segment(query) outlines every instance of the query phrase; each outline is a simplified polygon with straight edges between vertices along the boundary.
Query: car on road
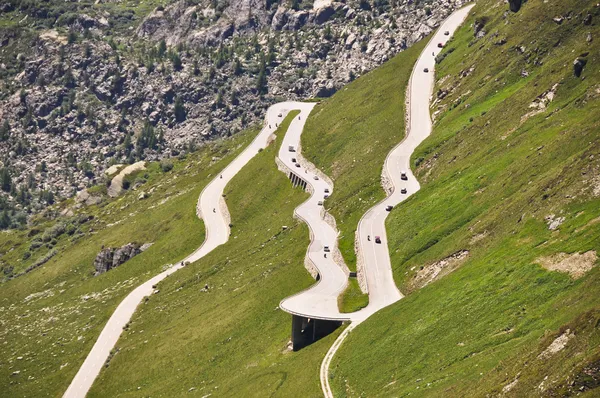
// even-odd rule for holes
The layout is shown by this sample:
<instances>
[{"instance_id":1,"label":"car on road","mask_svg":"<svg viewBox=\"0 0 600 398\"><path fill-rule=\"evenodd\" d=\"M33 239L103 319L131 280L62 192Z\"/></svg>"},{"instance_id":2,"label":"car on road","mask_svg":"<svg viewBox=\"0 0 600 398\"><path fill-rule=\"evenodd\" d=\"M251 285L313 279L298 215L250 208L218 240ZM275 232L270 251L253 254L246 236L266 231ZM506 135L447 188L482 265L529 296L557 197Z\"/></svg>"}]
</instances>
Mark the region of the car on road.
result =
<instances>
[{"instance_id":1,"label":"car on road","mask_svg":"<svg viewBox=\"0 0 600 398\"><path fill-rule=\"evenodd\" d=\"M407 173L406 171L401 171L401 180L408 180Z\"/></svg>"},{"instance_id":2,"label":"car on road","mask_svg":"<svg viewBox=\"0 0 600 398\"><path fill-rule=\"evenodd\" d=\"M279 117L281 118L282 117L282 113L279 113L278 116Z\"/></svg>"},{"instance_id":3,"label":"car on road","mask_svg":"<svg viewBox=\"0 0 600 398\"><path fill-rule=\"evenodd\" d=\"M297 162L296 158L293 158L291 159L292 163L296 163Z\"/></svg>"},{"instance_id":4,"label":"car on road","mask_svg":"<svg viewBox=\"0 0 600 398\"><path fill-rule=\"evenodd\" d=\"M449 31L445 31L444 34L444 35L449 36L450 32Z\"/></svg>"},{"instance_id":5,"label":"car on road","mask_svg":"<svg viewBox=\"0 0 600 398\"><path fill-rule=\"evenodd\" d=\"M319 180L319 178L316 174L313 178L315 180Z\"/></svg>"},{"instance_id":6,"label":"car on road","mask_svg":"<svg viewBox=\"0 0 600 398\"><path fill-rule=\"evenodd\" d=\"M375 236L375 242L379 244L381 244L381 240L380 236Z\"/></svg>"},{"instance_id":7,"label":"car on road","mask_svg":"<svg viewBox=\"0 0 600 398\"><path fill-rule=\"evenodd\" d=\"M324 191L326 193L330 193L330 192L329 188L325 188Z\"/></svg>"},{"instance_id":8,"label":"car on road","mask_svg":"<svg viewBox=\"0 0 600 398\"><path fill-rule=\"evenodd\" d=\"M295 167L300 168L301 167L299 163L297 163L296 162Z\"/></svg>"},{"instance_id":9,"label":"car on road","mask_svg":"<svg viewBox=\"0 0 600 398\"><path fill-rule=\"evenodd\" d=\"M324 252L330 252L330 250L329 246L324 246Z\"/></svg>"},{"instance_id":10,"label":"car on road","mask_svg":"<svg viewBox=\"0 0 600 398\"><path fill-rule=\"evenodd\" d=\"M427 73L429 72L429 69L428 68L424 68L424 72Z\"/></svg>"},{"instance_id":11,"label":"car on road","mask_svg":"<svg viewBox=\"0 0 600 398\"><path fill-rule=\"evenodd\" d=\"M318 204L320 206L324 205L323 204L323 201L318 201L317 205Z\"/></svg>"},{"instance_id":12,"label":"car on road","mask_svg":"<svg viewBox=\"0 0 600 398\"><path fill-rule=\"evenodd\" d=\"M386 205L386 211L390 212L393 208L393 207L392 205L388 205L387 207Z\"/></svg>"},{"instance_id":13,"label":"car on road","mask_svg":"<svg viewBox=\"0 0 600 398\"><path fill-rule=\"evenodd\" d=\"M295 152L295 150L294 146L291 146L291 144L288 148L289 152Z\"/></svg>"},{"instance_id":14,"label":"car on road","mask_svg":"<svg viewBox=\"0 0 600 398\"><path fill-rule=\"evenodd\" d=\"M406 194L407 192L407 188L402 188L401 190L401 194Z\"/></svg>"},{"instance_id":15,"label":"car on road","mask_svg":"<svg viewBox=\"0 0 600 398\"><path fill-rule=\"evenodd\" d=\"M437 47L439 48L443 48L444 44L443 46L443 43L438 43Z\"/></svg>"},{"instance_id":16,"label":"car on road","mask_svg":"<svg viewBox=\"0 0 600 398\"><path fill-rule=\"evenodd\" d=\"M324 199L326 199L330 196L326 194L325 196L324 194Z\"/></svg>"}]
</instances>

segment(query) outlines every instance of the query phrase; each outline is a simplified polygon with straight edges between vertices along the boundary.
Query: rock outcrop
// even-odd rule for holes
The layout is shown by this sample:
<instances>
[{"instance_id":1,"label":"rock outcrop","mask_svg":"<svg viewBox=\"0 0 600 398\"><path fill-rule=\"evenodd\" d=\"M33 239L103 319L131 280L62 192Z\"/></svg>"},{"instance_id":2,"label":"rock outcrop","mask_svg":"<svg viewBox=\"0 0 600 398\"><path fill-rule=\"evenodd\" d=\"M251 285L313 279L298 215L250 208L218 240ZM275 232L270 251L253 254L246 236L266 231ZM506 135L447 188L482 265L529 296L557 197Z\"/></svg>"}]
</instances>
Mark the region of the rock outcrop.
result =
<instances>
[{"instance_id":1,"label":"rock outcrop","mask_svg":"<svg viewBox=\"0 0 600 398\"><path fill-rule=\"evenodd\" d=\"M573 61L573 71L575 76L577 77L581 77L581 75L587 63L586 59L582 57L579 57Z\"/></svg>"},{"instance_id":2,"label":"rock outcrop","mask_svg":"<svg viewBox=\"0 0 600 398\"><path fill-rule=\"evenodd\" d=\"M39 33L26 53L13 54L20 66L19 72L5 77L7 90L0 100L0 128L7 122L8 139L0 141L0 157L9 162L14 187L33 186L53 194L51 198L36 192L24 213L43 208L57 197L67 197L92 185L105 182L104 172L111 164L134 163L141 160L154 161L183 153L207 140L231 135L262 119L266 108L276 101L330 96L346 84L377 66L432 32L446 16L467 0L441 0L430 4L408 1L362 7L357 1L320 1L311 9L305 4L298 10L257 0L235 0L214 3L206 0L179 0L153 11L127 36L107 35L107 22L101 17L82 13L64 28L82 35L76 40L69 39L64 29L50 29ZM20 38L8 32L0 40L4 50ZM265 80L258 84L262 64ZM141 140L142 131L153 132Z\"/></svg>"},{"instance_id":3,"label":"rock outcrop","mask_svg":"<svg viewBox=\"0 0 600 398\"><path fill-rule=\"evenodd\" d=\"M519 11L522 5L526 0L508 0L510 10L515 13Z\"/></svg>"},{"instance_id":4,"label":"rock outcrop","mask_svg":"<svg viewBox=\"0 0 600 398\"><path fill-rule=\"evenodd\" d=\"M133 243L129 243L119 248L104 248L99 252L94 261L95 275L99 275L108 271L111 269L119 266L142 252L139 245Z\"/></svg>"}]
</instances>

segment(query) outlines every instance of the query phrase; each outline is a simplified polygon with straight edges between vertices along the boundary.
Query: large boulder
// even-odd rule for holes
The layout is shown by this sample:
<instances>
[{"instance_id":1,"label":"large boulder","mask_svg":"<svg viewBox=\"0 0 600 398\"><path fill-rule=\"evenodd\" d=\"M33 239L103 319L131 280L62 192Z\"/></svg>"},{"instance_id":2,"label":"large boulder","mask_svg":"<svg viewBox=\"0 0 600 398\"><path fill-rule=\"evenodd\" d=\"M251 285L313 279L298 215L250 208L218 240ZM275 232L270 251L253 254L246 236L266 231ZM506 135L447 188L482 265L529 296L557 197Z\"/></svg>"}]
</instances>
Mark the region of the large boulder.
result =
<instances>
[{"instance_id":1,"label":"large boulder","mask_svg":"<svg viewBox=\"0 0 600 398\"><path fill-rule=\"evenodd\" d=\"M113 254L112 269L122 264L130 259L134 257L141 252L140 247L136 244L132 243L128 243L120 248L116 249Z\"/></svg>"},{"instance_id":2,"label":"large boulder","mask_svg":"<svg viewBox=\"0 0 600 398\"><path fill-rule=\"evenodd\" d=\"M578 57L573 63L573 68L574 74L576 77L580 77L583 71L583 70L587 63L587 62L586 58Z\"/></svg>"},{"instance_id":3,"label":"large boulder","mask_svg":"<svg viewBox=\"0 0 600 398\"><path fill-rule=\"evenodd\" d=\"M95 275L99 275L108 271L111 269L119 266L142 252L140 246L135 243L129 243L119 248L104 248L99 252L94 261L94 266L96 271Z\"/></svg>"},{"instance_id":4,"label":"large boulder","mask_svg":"<svg viewBox=\"0 0 600 398\"><path fill-rule=\"evenodd\" d=\"M271 29L274 30L282 30L288 20L287 10L285 7L279 6L277 10L272 19L271 25Z\"/></svg>"},{"instance_id":5,"label":"large boulder","mask_svg":"<svg viewBox=\"0 0 600 398\"><path fill-rule=\"evenodd\" d=\"M315 16L315 23L318 24L322 24L324 23L335 14L335 9L331 6L327 6L317 10Z\"/></svg>"},{"instance_id":6,"label":"large boulder","mask_svg":"<svg viewBox=\"0 0 600 398\"><path fill-rule=\"evenodd\" d=\"M518 12L520 9L522 5L526 0L508 0L510 9L513 12Z\"/></svg>"}]
</instances>

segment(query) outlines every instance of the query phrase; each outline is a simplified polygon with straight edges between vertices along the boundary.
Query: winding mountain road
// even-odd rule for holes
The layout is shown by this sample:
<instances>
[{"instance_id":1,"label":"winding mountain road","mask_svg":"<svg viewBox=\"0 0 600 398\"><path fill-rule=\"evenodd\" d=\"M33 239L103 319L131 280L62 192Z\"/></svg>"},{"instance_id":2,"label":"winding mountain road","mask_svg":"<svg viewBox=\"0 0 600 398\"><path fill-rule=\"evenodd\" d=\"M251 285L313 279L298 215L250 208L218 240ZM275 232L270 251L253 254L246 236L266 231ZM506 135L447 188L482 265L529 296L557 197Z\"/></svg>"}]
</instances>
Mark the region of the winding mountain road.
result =
<instances>
[{"instance_id":1,"label":"winding mountain road","mask_svg":"<svg viewBox=\"0 0 600 398\"><path fill-rule=\"evenodd\" d=\"M302 292L284 299L280 304L280 308L289 313L315 319L338 320L346 321L351 319L350 315L340 313L337 302L337 298L347 285L348 277L343 268L335 262L333 253L337 250L337 242L338 232L324 220L323 202L326 195L330 195L333 191L333 185L324 178L324 174L320 172L300 154L300 141L305 123L315 103L293 103L293 110L300 110L300 114L292 121L283 139L278 157L289 171L306 182L311 193L310 198L295 209L295 214L307 224L310 230L311 240L307 253L308 261L317 269L319 276L318 282Z\"/></svg>"},{"instance_id":2,"label":"winding mountain road","mask_svg":"<svg viewBox=\"0 0 600 398\"><path fill-rule=\"evenodd\" d=\"M93 347L62 397L67 398L81 398L85 397L117 342L125 326L130 320L140 302L154 291L153 286L181 268L188 262L194 262L228 241L230 232L228 215L222 212L222 195L225 187L238 172L262 149L266 148L270 137L276 129L276 123L281 120L279 113L283 116L292 108L288 102L282 102L269 107L265 120L265 126L245 150L241 153L217 176L205 187L199 198L197 206L197 214L205 222L206 234L205 241L198 249L180 262L135 288L119 305L106 324Z\"/></svg>"},{"instance_id":3,"label":"winding mountain road","mask_svg":"<svg viewBox=\"0 0 600 398\"><path fill-rule=\"evenodd\" d=\"M329 364L336 351L353 328L374 313L402 298L394 282L385 232L386 207L397 205L419 189L420 185L410 171L410 157L414 150L431 133L431 121L429 113L429 103L434 81L433 71L435 64L433 52L437 53L437 43L447 41L444 31L453 33L464 20L473 6L469 5L455 12L445 21L424 50L414 68L408 91L410 121L405 139L389 153L383 169L395 188L392 194L368 211L361 220L358 227L359 253L363 260L369 295L369 305L360 311L349 314L340 314L336 299L348 284L347 270L334 261L333 253L337 250L337 231L325 221L322 203L325 195L333 192L333 185L315 167L298 166L300 141L305 122L315 103L285 102L274 105L267 110L265 126L250 145L204 188L198 201L197 215L204 220L206 231L205 241L198 249L183 260L134 289L119 305L107 323L63 397L85 397L115 345L124 327L130 320L140 302L153 292L153 286L189 262L194 262L228 241L230 232L228 215L224 211L222 194L226 185L261 149L266 147L277 126L291 110L300 110L300 114L292 121L283 140L279 155L280 160L290 172L307 182L311 197L295 210L297 216L306 222L310 229L311 241L307 253L308 261L319 271L319 282L307 289L281 301L280 308L287 312L309 318L353 321L338 338L327 354L322 364L320 376L325 397L332 397L328 374ZM400 170L405 170L408 180L401 180ZM374 236L381 236L381 244L375 243ZM402 188L408 189L405 194L400 193ZM429 68L429 73L422 72L424 68ZM295 151L288 150L291 145Z\"/></svg>"},{"instance_id":4,"label":"winding mountain road","mask_svg":"<svg viewBox=\"0 0 600 398\"><path fill-rule=\"evenodd\" d=\"M386 206L396 206L420 189L420 185L410 170L410 157L418 145L430 135L432 127L429 109L430 100L434 85L435 54L439 53L438 43L445 44L466 18L474 4L470 4L454 12L445 20L422 52L413 69L407 93L407 112L409 120L405 137L387 156L384 166L384 172L393 185L393 190L390 195L365 213L359 223L358 230L359 241L358 256L362 256L369 295L369 305L351 316L353 321L339 337L326 355L322 363L320 376L324 397L334 398L329 382L329 365L335 353L349 333L361 322L377 311L397 301L403 297L395 285L388 249L385 223L388 213ZM376 243L373 236L381 236L381 243ZM404 172L406 179L401 176Z\"/></svg>"}]
</instances>

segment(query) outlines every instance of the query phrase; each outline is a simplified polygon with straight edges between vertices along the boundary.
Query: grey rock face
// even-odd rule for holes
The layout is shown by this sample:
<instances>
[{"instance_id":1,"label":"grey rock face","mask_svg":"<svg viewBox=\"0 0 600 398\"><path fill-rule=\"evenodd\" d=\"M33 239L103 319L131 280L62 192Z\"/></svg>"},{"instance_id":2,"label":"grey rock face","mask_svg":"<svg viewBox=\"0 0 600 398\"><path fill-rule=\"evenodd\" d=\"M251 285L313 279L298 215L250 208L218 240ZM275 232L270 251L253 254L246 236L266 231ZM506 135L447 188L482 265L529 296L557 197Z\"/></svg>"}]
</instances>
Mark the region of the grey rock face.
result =
<instances>
[{"instance_id":1,"label":"grey rock face","mask_svg":"<svg viewBox=\"0 0 600 398\"><path fill-rule=\"evenodd\" d=\"M580 57L578 57L573 63L573 70L574 74L576 77L580 77L587 63L587 59Z\"/></svg>"},{"instance_id":2,"label":"grey rock face","mask_svg":"<svg viewBox=\"0 0 600 398\"><path fill-rule=\"evenodd\" d=\"M234 134L249 125L263 119L265 109L275 101L330 96L353 79L361 76L432 32L443 19L467 0L440 0L429 4L430 12L425 12L425 2L403 1L365 8L355 0L336 2L314 9L293 10L282 2L269 8L262 0L230 0L215 7L209 0L178 0L168 6L151 12L128 37L113 37L116 47L102 38L103 20L80 16L69 29L94 31L94 38L67 44L66 33L57 31L43 31L30 52L17 57L24 66L22 73L8 77L6 87L13 87L0 101L0 122L10 122L10 140L0 144L0 155L10 161L14 186L21 186L33 180L35 186L52 192L58 197L68 197L102 181L103 171L114 163L133 163L138 160L154 161L181 154L205 141ZM137 151L136 141L147 120L164 139L160 146ZM257 79L261 57L268 58L265 93L258 94ZM83 192L77 203L81 206L95 203L96 198ZM176 117L175 108L176 98L182 102L186 118ZM157 50L162 39L167 45L160 56ZM27 142L29 150L17 150L20 142ZM127 136L133 148L128 151L125 146ZM172 54L177 54L179 64L176 68ZM47 171L41 173L39 165L43 162Z\"/></svg>"},{"instance_id":3,"label":"grey rock face","mask_svg":"<svg viewBox=\"0 0 600 398\"><path fill-rule=\"evenodd\" d=\"M508 0L510 9L513 12L518 12L520 9L524 1L520 0Z\"/></svg>"},{"instance_id":4,"label":"grey rock face","mask_svg":"<svg viewBox=\"0 0 600 398\"><path fill-rule=\"evenodd\" d=\"M94 261L94 266L96 270L95 275L99 275L108 271L124 263L142 252L139 245L133 243L129 243L119 248L106 248L101 250Z\"/></svg>"}]
</instances>

